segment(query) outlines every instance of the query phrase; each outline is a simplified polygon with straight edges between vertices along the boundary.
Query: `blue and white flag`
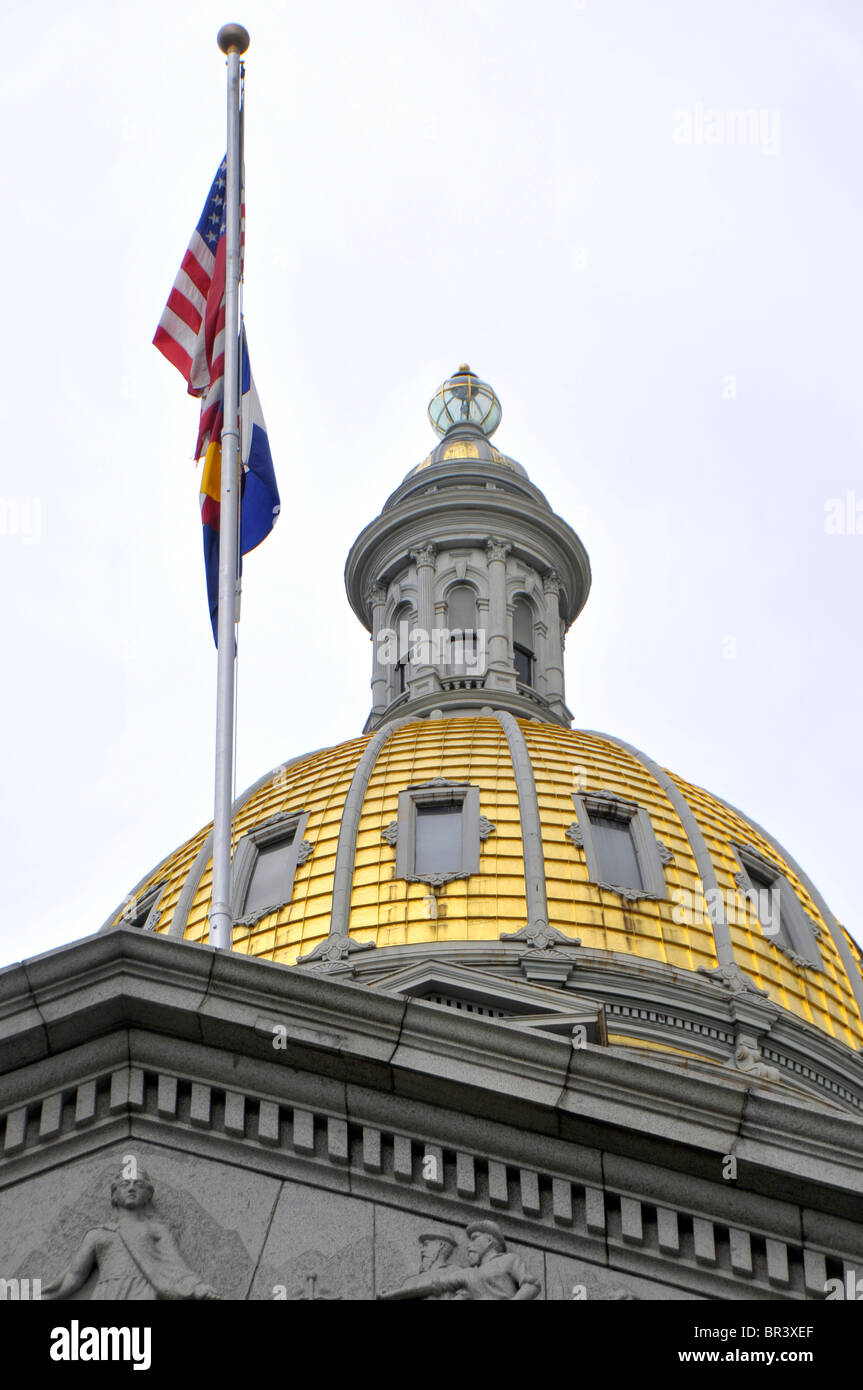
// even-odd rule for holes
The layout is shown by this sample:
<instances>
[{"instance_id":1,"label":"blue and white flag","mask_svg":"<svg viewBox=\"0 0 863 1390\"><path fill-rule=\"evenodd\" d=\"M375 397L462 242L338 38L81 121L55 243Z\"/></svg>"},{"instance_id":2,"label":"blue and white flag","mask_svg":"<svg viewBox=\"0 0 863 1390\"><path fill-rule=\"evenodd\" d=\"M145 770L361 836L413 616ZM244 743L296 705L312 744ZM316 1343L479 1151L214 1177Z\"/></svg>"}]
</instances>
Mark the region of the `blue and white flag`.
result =
<instances>
[{"instance_id":1,"label":"blue and white flag","mask_svg":"<svg viewBox=\"0 0 863 1390\"><path fill-rule=\"evenodd\" d=\"M245 555L258 546L273 528L280 509L280 499L263 415L251 372L244 328L241 340L241 438L243 477L240 546L241 555Z\"/></svg>"},{"instance_id":2,"label":"blue and white flag","mask_svg":"<svg viewBox=\"0 0 863 1390\"><path fill-rule=\"evenodd\" d=\"M251 375L244 328L240 340L241 389L240 420L242 476L240 507L240 574L242 570L242 556L258 546L272 529L280 509L280 501L264 419ZM219 555L220 529L221 451L222 422L220 414L216 434L207 447L201 483L201 508L207 594L214 640L218 644Z\"/></svg>"}]
</instances>

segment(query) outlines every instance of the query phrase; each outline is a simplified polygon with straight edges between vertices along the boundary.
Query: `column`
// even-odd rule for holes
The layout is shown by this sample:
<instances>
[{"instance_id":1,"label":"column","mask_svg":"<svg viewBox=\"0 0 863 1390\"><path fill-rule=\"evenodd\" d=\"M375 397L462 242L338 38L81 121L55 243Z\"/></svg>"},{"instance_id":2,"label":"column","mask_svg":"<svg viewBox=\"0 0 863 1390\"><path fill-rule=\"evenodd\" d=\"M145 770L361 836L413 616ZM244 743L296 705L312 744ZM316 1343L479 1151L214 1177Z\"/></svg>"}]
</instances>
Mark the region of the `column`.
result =
<instances>
[{"instance_id":1,"label":"column","mask_svg":"<svg viewBox=\"0 0 863 1390\"><path fill-rule=\"evenodd\" d=\"M552 569L543 579L543 588L545 597L546 647L546 665L545 669L547 698L552 706L559 706L562 712L565 701L562 636L559 602L561 585L557 573Z\"/></svg>"},{"instance_id":2,"label":"column","mask_svg":"<svg viewBox=\"0 0 863 1390\"><path fill-rule=\"evenodd\" d=\"M487 688L515 690L515 675L510 653L507 626L506 559L512 548L506 543L493 538L487 541L489 588L488 627L487 637L488 669L485 684Z\"/></svg>"},{"instance_id":3,"label":"column","mask_svg":"<svg viewBox=\"0 0 863 1390\"><path fill-rule=\"evenodd\" d=\"M436 547L430 543L409 552L417 567L417 626L421 634L413 664L414 672L410 685L411 695L425 694L439 688L439 680L431 665L432 647L432 631L434 624L434 582Z\"/></svg>"},{"instance_id":4,"label":"column","mask_svg":"<svg viewBox=\"0 0 863 1390\"><path fill-rule=\"evenodd\" d=\"M389 671L381 659L381 635L386 598L386 591L382 586L375 584L367 592L366 599L371 609L372 625L373 667L371 683L372 695L372 711L376 713L384 710L389 700Z\"/></svg>"}]
</instances>

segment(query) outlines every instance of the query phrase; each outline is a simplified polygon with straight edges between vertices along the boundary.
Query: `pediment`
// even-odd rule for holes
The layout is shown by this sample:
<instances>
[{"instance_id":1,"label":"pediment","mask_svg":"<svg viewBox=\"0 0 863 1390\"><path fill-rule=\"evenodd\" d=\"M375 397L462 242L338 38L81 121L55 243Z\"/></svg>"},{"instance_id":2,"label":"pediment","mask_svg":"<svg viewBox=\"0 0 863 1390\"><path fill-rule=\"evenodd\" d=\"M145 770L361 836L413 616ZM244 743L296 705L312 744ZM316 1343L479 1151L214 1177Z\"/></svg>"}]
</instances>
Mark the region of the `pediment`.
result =
<instances>
[{"instance_id":1,"label":"pediment","mask_svg":"<svg viewBox=\"0 0 863 1390\"><path fill-rule=\"evenodd\" d=\"M567 990L507 978L463 964L440 960L429 959L407 965L375 979L369 988L414 999L470 1017L477 1017L524 1029L545 1031L570 1038L577 1027L584 1027L586 1042L606 1044L604 1012L601 1004Z\"/></svg>"}]
</instances>

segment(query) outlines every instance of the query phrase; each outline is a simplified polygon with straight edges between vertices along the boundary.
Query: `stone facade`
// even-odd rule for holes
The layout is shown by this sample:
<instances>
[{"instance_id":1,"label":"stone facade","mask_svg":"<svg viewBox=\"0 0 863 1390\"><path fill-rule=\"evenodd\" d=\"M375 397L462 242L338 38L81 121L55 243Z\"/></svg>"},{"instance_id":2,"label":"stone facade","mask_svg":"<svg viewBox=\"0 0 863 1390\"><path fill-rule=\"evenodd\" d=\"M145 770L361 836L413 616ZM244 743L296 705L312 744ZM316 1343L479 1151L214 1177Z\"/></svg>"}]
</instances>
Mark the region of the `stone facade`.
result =
<instances>
[{"instance_id":1,"label":"stone facade","mask_svg":"<svg viewBox=\"0 0 863 1390\"><path fill-rule=\"evenodd\" d=\"M827 1280L863 1266L863 1123L827 1105L775 1093L755 1075L686 1076L656 1060L623 1058L598 1043L584 1043L377 990L326 971L299 971L119 928L0 973L3 1075L0 1079L0 1245L3 1277L57 1283L88 1239L124 1255L109 1189L124 1171L144 1172L154 1192L145 1216L170 1253L127 1284L129 1297L153 1297L150 1281L166 1280L162 1297L204 1297L210 1287L220 1299L367 1299L385 1297L525 1297L548 1299L823 1299ZM106 1277L96 1262L73 1299L89 1299Z\"/></svg>"}]
</instances>

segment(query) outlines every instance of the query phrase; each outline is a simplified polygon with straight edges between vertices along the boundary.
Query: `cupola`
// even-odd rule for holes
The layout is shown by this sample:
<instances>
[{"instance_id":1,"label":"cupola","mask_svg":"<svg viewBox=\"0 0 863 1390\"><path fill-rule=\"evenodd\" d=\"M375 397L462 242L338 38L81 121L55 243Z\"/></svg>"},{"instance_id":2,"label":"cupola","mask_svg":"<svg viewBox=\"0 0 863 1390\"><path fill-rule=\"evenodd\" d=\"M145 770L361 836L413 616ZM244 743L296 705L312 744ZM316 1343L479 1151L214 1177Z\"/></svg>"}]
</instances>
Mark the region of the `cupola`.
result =
<instances>
[{"instance_id":1,"label":"cupola","mask_svg":"<svg viewBox=\"0 0 863 1390\"><path fill-rule=\"evenodd\" d=\"M590 587L589 557L575 532L557 515L521 465L490 444L503 412L495 391L463 363L432 397L427 413L441 441L422 463L413 468L351 548L345 574L350 604L373 638L372 708L365 727L367 732L394 718L505 711L570 727L572 718L566 704L563 657L565 634L585 603Z\"/></svg>"}]
</instances>

